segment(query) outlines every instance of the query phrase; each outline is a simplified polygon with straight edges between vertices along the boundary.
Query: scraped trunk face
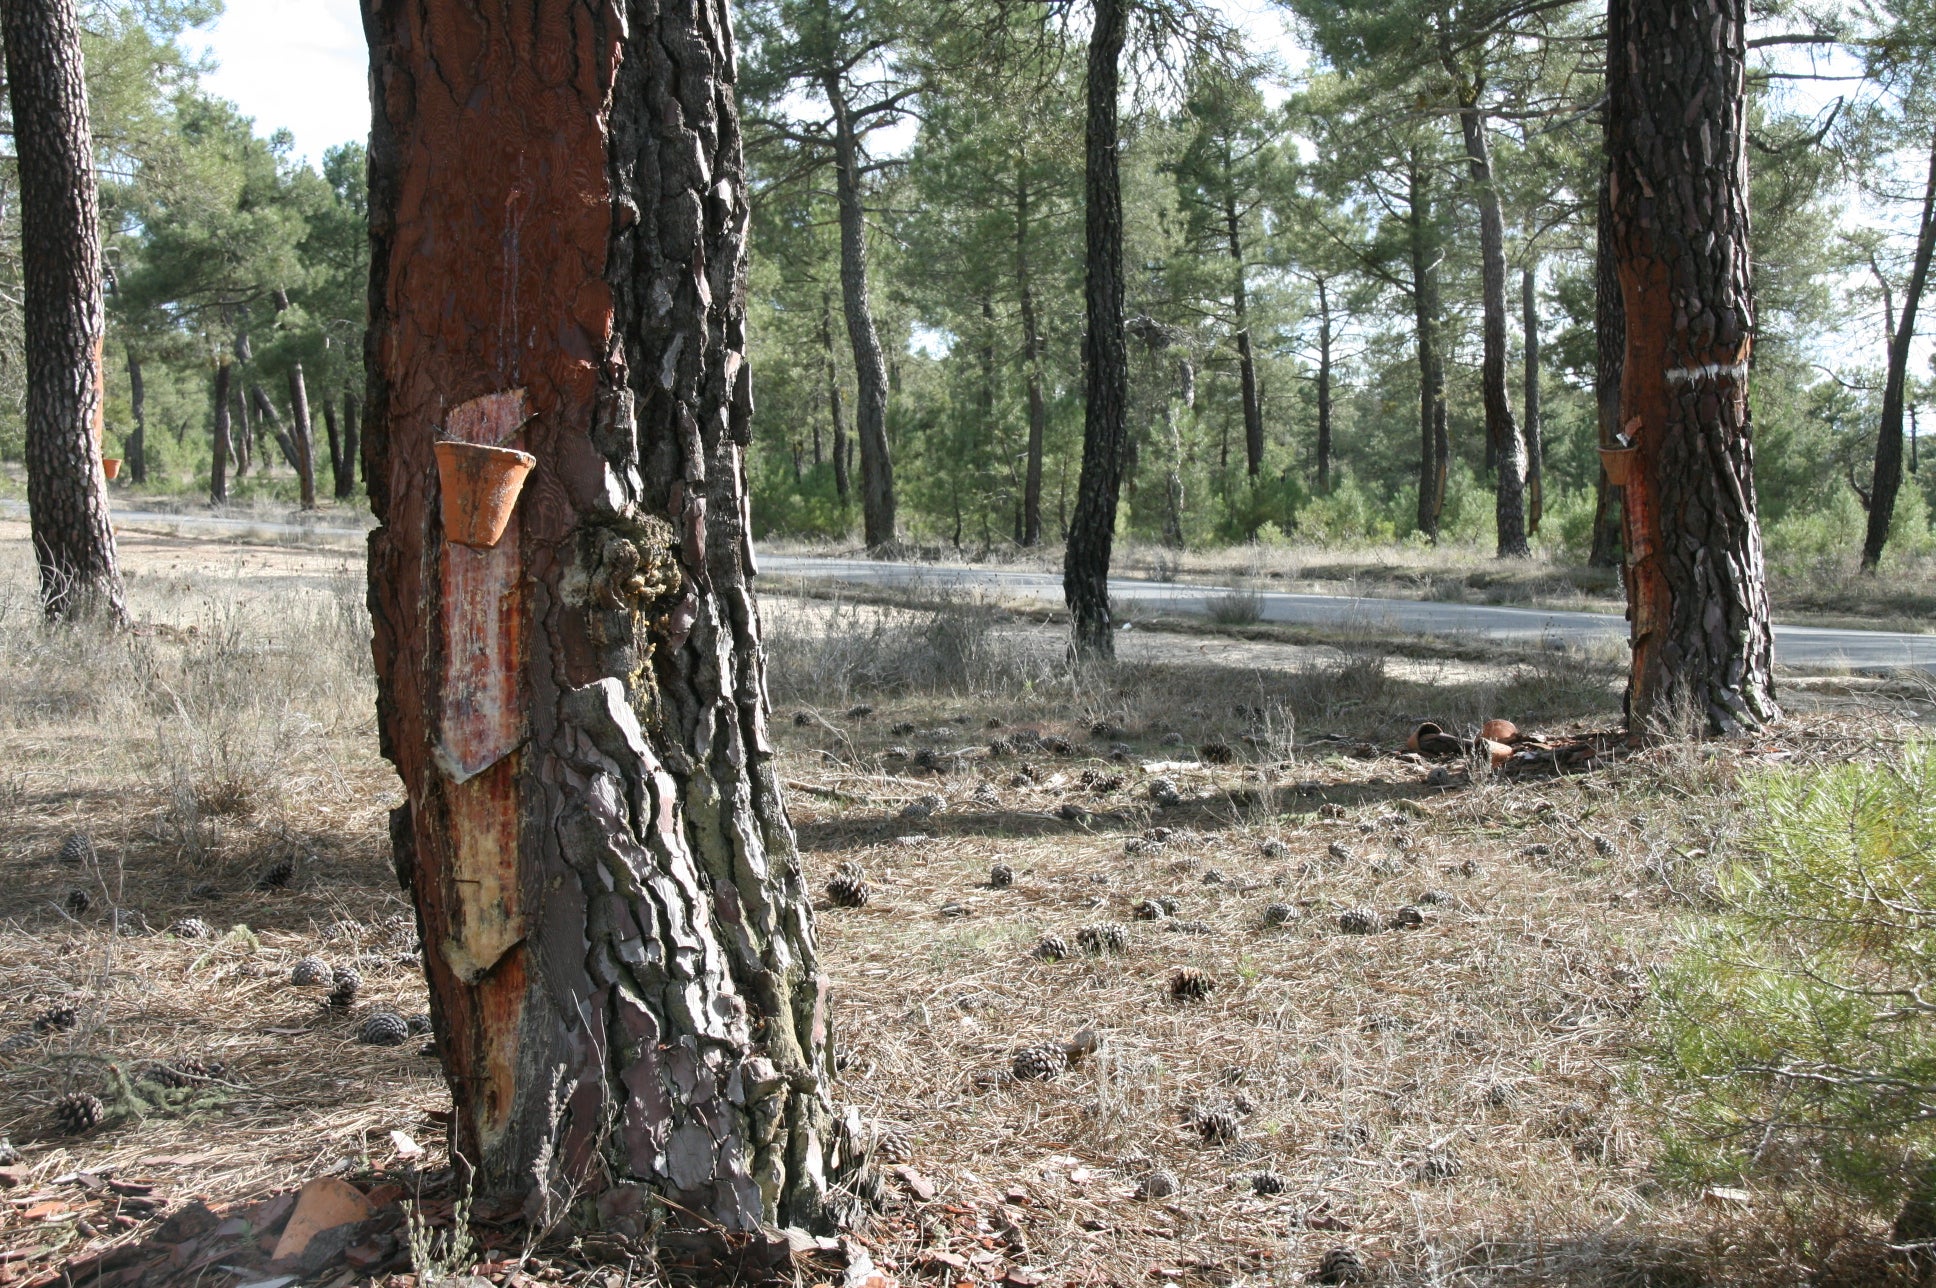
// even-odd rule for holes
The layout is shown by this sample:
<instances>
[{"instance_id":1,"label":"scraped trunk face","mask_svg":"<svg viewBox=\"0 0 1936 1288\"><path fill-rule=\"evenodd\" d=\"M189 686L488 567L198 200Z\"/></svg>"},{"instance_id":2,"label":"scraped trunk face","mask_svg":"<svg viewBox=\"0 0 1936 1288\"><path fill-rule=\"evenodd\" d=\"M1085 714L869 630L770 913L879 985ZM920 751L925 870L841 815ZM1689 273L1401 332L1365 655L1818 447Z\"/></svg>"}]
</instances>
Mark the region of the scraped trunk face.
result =
<instances>
[{"instance_id":1,"label":"scraped trunk face","mask_svg":"<svg viewBox=\"0 0 1936 1288\"><path fill-rule=\"evenodd\" d=\"M1117 140L1120 58L1126 34L1124 0L1096 0L1087 67L1086 172L1086 335L1084 341L1085 409L1084 444L1076 502L1065 549L1065 600L1071 615L1074 649L1079 656L1113 658L1113 630L1107 584L1126 449L1127 359L1123 329L1123 228Z\"/></svg>"},{"instance_id":2,"label":"scraped trunk face","mask_svg":"<svg viewBox=\"0 0 1936 1288\"><path fill-rule=\"evenodd\" d=\"M822 1222L828 1123L825 1017L811 915L770 746L744 476L752 400L744 333L746 199L726 0L511 0L481 8L461 0L375 0L365 7L376 108L369 166L373 241L365 463L378 522L369 557L382 742L407 791L391 833L420 918L439 1049L455 1101L454 1143L483 1195L526 1196L534 1214L578 1184L605 1229L636 1236L657 1220L692 1231ZM537 461L496 544L446 541L446 525L468 513L459 478L442 486L436 445L453 458L491 446L524 450Z\"/></svg>"},{"instance_id":3,"label":"scraped trunk face","mask_svg":"<svg viewBox=\"0 0 1936 1288\"><path fill-rule=\"evenodd\" d=\"M1620 388L1625 346L1625 316L1618 271L1612 248L1611 215L1606 183L1600 187L1596 242L1596 408L1597 442L1602 449L1613 446L1620 427ZM1622 489L1612 484L1603 465L1597 472L1596 503L1590 565L1611 568L1621 561Z\"/></svg>"},{"instance_id":4,"label":"scraped trunk face","mask_svg":"<svg viewBox=\"0 0 1936 1288\"><path fill-rule=\"evenodd\" d=\"M0 13L19 185L26 388L25 442L31 539L37 559L42 606L51 619L100 613L117 622L125 616L115 542L109 520L101 448L103 314L98 204L76 0L7 0Z\"/></svg>"},{"instance_id":5,"label":"scraped trunk face","mask_svg":"<svg viewBox=\"0 0 1936 1288\"><path fill-rule=\"evenodd\" d=\"M1698 20L1672 0L1615 0L1610 41L1629 56L1609 85L1609 186L1614 252L1624 302L1626 337L1621 397L1621 430L1638 445L1624 497L1633 659L1628 698L1630 718L1636 729L1689 710L1722 732L1756 727L1778 716L1771 676L1772 641L1755 496L1748 384L1752 325L1745 108L1746 0L1715 0Z\"/></svg>"}]
</instances>

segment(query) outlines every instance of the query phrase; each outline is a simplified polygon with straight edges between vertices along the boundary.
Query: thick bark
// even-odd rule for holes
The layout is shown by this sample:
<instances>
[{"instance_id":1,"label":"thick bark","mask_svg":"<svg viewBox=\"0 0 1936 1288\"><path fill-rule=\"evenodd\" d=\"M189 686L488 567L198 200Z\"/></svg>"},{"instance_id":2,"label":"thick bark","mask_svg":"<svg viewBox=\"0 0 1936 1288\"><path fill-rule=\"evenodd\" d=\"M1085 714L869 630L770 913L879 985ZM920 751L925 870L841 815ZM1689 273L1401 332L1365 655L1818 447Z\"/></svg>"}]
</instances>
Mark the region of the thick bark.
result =
<instances>
[{"instance_id":1,"label":"thick bark","mask_svg":"<svg viewBox=\"0 0 1936 1288\"><path fill-rule=\"evenodd\" d=\"M1264 449L1264 427L1247 312L1247 283L1241 236L1241 223L1225 156L1225 203L1223 213L1226 227L1228 251L1233 261L1232 298L1236 347L1238 356L1241 401L1246 433L1246 462L1248 475L1254 479L1261 473Z\"/></svg>"},{"instance_id":2,"label":"thick bark","mask_svg":"<svg viewBox=\"0 0 1936 1288\"><path fill-rule=\"evenodd\" d=\"M1436 545L1444 503L1450 452L1442 359L1439 346L1440 306L1439 275L1442 258L1427 179L1414 157L1408 171L1409 203L1408 217L1409 249L1412 266L1414 317L1420 400L1420 456L1416 524L1418 530Z\"/></svg>"},{"instance_id":3,"label":"thick bark","mask_svg":"<svg viewBox=\"0 0 1936 1288\"><path fill-rule=\"evenodd\" d=\"M1674 0L1615 0L1610 40L1628 56L1609 86L1609 185L1614 247L1627 320L1621 403L1622 427L1639 445L1625 504L1633 662L1628 696L1629 722L1639 731L1687 710L1722 732L1757 727L1779 716L1772 683L1772 636L1756 506L1748 383L1753 320L1750 267L1745 98L1746 0L1713 0L1711 20L1693 21Z\"/></svg>"},{"instance_id":4,"label":"thick bark","mask_svg":"<svg viewBox=\"0 0 1936 1288\"><path fill-rule=\"evenodd\" d=\"M1319 362L1317 376L1317 476L1320 493L1328 493L1330 489L1333 448L1332 435L1332 359L1333 329L1327 279L1319 275L1316 280L1319 304Z\"/></svg>"},{"instance_id":5,"label":"thick bark","mask_svg":"<svg viewBox=\"0 0 1936 1288\"><path fill-rule=\"evenodd\" d=\"M299 484L300 509L316 509L316 493L314 476L313 429L303 370L301 362L292 362L287 379L292 412L292 437Z\"/></svg>"},{"instance_id":6,"label":"thick bark","mask_svg":"<svg viewBox=\"0 0 1936 1288\"><path fill-rule=\"evenodd\" d=\"M1016 233L1016 267L1020 317L1023 333L1023 352L1028 421L1024 483L1018 542L1027 548L1041 544L1041 512L1046 415L1040 355L1040 333L1035 307L1029 254L1030 208L1024 161L1018 163Z\"/></svg>"},{"instance_id":7,"label":"thick bark","mask_svg":"<svg viewBox=\"0 0 1936 1288\"><path fill-rule=\"evenodd\" d=\"M1523 557L1529 554L1524 496L1526 464L1525 445L1514 419L1507 390L1506 263L1501 205L1493 174L1487 125L1479 100L1482 89L1476 82L1462 83L1459 113L1471 180L1480 212L1482 309L1482 352L1481 383L1489 457L1495 468L1497 554L1501 557ZM1457 62L1448 52L1441 57L1449 73L1459 78ZM1449 49L1445 32L1441 31L1441 47Z\"/></svg>"},{"instance_id":8,"label":"thick bark","mask_svg":"<svg viewBox=\"0 0 1936 1288\"><path fill-rule=\"evenodd\" d=\"M859 440L864 537L870 549L889 550L896 542L896 500L886 421L888 378L872 312L868 279L860 151L839 74L830 72L823 85L834 116L836 192L841 245L840 266L843 305L856 373L856 427Z\"/></svg>"},{"instance_id":9,"label":"thick bark","mask_svg":"<svg viewBox=\"0 0 1936 1288\"><path fill-rule=\"evenodd\" d=\"M822 1225L831 1152L826 1017L810 904L772 756L745 482L752 407L745 330L747 200L727 0L372 0L364 6L375 108L370 148L371 279L365 455L374 514L370 576L381 742L407 789L391 835L420 918L437 1042L454 1100L453 1152L468 1161L479 1195L528 1195L538 1212L575 1181L604 1229L669 1250L769 1224ZM442 436L527 450L537 462L504 538L489 550L445 542L433 445Z\"/></svg>"},{"instance_id":10,"label":"thick bark","mask_svg":"<svg viewBox=\"0 0 1936 1288\"><path fill-rule=\"evenodd\" d=\"M1085 409L1084 444L1076 501L1065 548L1064 588L1078 657L1113 658L1113 629L1107 587L1126 446L1127 361L1123 325L1123 221L1118 150L1118 102L1121 56L1126 34L1126 0L1095 0L1092 32L1087 55L1085 188L1086 204L1086 334L1084 338Z\"/></svg>"},{"instance_id":11,"label":"thick bark","mask_svg":"<svg viewBox=\"0 0 1936 1288\"><path fill-rule=\"evenodd\" d=\"M141 364L137 356L131 350L126 357L130 388L131 417L135 426L125 449L132 482L138 485L147 482L147 474L145 454L146 441L145 386Z\"/></svg>"},{"instance_id":12,"label":"thick bark","mask_svg":"<svg viewBox=\"0 0 1936 1288\"><path fill-rule=\"evenodd\" d=\"M210 498L212 504L219 506L227 502L227 469L232 448L230 411L231 389L231 364L227 355L218 358L213 384L213 431L211 457Z\"/></svg>"},{"instance_id":13,"label":"thick bark","mask_svg":"<svg viewBox=\"0 0 1936 1288\"><path fill-rule=\"evenodd\" d=\"M19 186L25 373L25 450L31 539L37 561L42 607L51 620L101 614L118 623L126 617L101 460L104 319L98 204L78 10L74 0L7 0L0 12Z\"/></svg>"},{"instance_id":14,"label":"thick bark","mask_svg":"<svg viewBox=\"0 0 1936 1288\"><path fill-rule=\"evenodd\" d=\"M838 365L833 342L831 295L823 293L823 311L821 331L827 397L832 429L832 452L837 495L843 508L850 503L850 485L848 439Z\"/></svg>"},{"instance_id":15,"label":"thick bark","mask_svg":"<svg viewBox=\"0 0 1936 1288\"><path fill-rule=\"evenodd\" d=\"M1543 458L1539 320L1537 306L1537 265L1531 261L1522 268L1521 286L1523 351L1523 433L1526 450L1525 518L1527 536L1536 535L1543 517Z\"/></svg>"},{"instance_id":16,"label":"thick bark","mask_svg":"<svg viewBox=\"0 0 1936 1288\"><path fill-rule=\"evenodd\" d=\"M1598 445L1603 448L1614 446L1620 427L1620 388L1625 346L1625 312L1612 244L1612 215L1605 181L1601 182L1596 244L1596 403ZM1595 515L1589 564L1596 567L1615 567L1621 564L1623 490L1611 483L1603 466L1597 470Z\"/></svg>"},{"instance_id":17,"label":"thick bark","mask_svg":"<svg viewBox=\"0 0 1936 1288\"><path fill-rule=\"evenodd\" d=\"M1878 567L1888 535L1903 473L1903 429L1907 375L1919 307L1929 276L1932 252L1936 252L1936 140L1933 139L1916 250L1890 346L1874 463L1862 567L1871 572Z\"/></svg>"},{"instance_id":18,"label":"thick bark","mask_svg":"<svg viewBox=\"0 0 1936 1288\"><path fill-rule=\"evenodd\" d=\"M344 455L339 421L333 399L325 397L321 403L330 462L332 494L336 499L342 499L346 496L347 484L345 469L348 460Z\"/></svg>"}]
</instances>

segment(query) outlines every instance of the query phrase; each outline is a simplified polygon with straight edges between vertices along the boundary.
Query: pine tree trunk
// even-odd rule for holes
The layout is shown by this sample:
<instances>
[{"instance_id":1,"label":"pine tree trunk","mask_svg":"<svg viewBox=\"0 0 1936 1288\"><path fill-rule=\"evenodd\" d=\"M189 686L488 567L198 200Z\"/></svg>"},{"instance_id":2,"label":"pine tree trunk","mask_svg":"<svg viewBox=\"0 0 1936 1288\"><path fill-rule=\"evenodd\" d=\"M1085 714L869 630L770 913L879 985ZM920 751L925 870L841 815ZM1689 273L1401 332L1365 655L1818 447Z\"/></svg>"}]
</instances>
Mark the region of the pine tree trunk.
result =
<instances>
[{"instance_id":1,"label":"pine tree trunk","mask_svg":"<svg viewBox=\"0 0 1936 1288\"><path fill-rule=\"evenodd\" d=\"M1022 328L1028 423L1023 497L1018 542L1026 548L1041 544L1041 513L1046 414L1041 368L1039 327L1035 309L1029 255L1030 210L1024 160L1018 163L1016 235L1017 239L1017 282Z\"/></svg>"},{"instance_id":2,"label":"pine tree trunk","mask_svg":"<svg viewBox=\"0 0 1936 1288\"><path fill-rule=\"evenodd\" d=\"M1493 174L1485 115L1477 102L1482 89L1474 83L1462 86L1460 117L1470 176L1480 211L1482 308L1482 353L1481 382L1489 456L1495 466L1497 554L1501 557L1526 557L1529 553L1524 497L1526 462L1525 445L1513 416L1507 390L1506 260L1501 205ZM1456 63L1448 52L1441 57L1449 74L1459 75ZM1441 30L1441 45L1445 48L1446 33Z\"/></svg>"},{"instance_id":3,"label":"pine tree trunk","mask_svg":"<svg viewBox=\"0 0 1936 1288\"><path fill-rule=\"evenodd\" d=\"M1613 446L1620 429L1620 388L1625 346L1625 311L1612 245L1612 218L1607 188L1603 180L1599 194L1598 232L1596 238L1596 406L1598 445L1603 448ZM1622 490L1611 483L1603 466L1597 469L1596 504L1589 565L1596 567L1622 566Z\"/></svg>"},{"instance_id":4,"label":"pine tree trunk","mask_svg":"<svg viewBox=\"0 0 1936 1288\"><path fill-rule=\"evenodd\" d=\"M1229 185L1229 169L1226 158L1225 174L1226 186L1224 215L1226 225L1228 250L1233 262L1232 298L1239 369L1241 402L1246 431L1246 462L1248 475L1253 478L1261 474L1264 449L1264 427L1247 312L1247 286L1241 238L1240 220Z\"/></svg>"},{"instance_id":5,"label":"pine tree trunk","mask_svg":"<svg viewBox=\"0 0 1936 1288\"><path fill-rule=\"evenodd\" d=\"M1182 517L1185 507L1185 492L1183 478L1183 447L1178 410L1179 406L1186 412L1194 408L1196 376L1195 367L1187 352L1178 359L1178 393L1166 401L1164 415L1166 434L1166 509L1164 541L1169 548L1181 550L1185 545Z\"/></svg>"},{"instance_id":6,"label":"pine tree trunk","mask_svg":"<svg viewBox=\"0 0 1936 1288\"><path fill-rule=\"evenodd\" d=\"M241 331L234 337L233 348L237 369L232 380L237 409L234 422L239 431L232 434L235 471L238 479L247 473L261 439L259 418L254 416L246 392L247 379L252 359L252 347L247 331ZM266 472L268 463L264 458L258 465Z\"/></svg>"},{"instance_id":7,"label":"pine tree trunk","mask_svg":"<svg viewBox=\"0 0 1936 1288\"><path fill-rule=\"evenodd\" d=\"M1123 229L1118 150L1118 106L1120 59L1126 35L1126 0L1095 0L1087 60L1085 189L1086 205L1086 333L1084 339L1085 404L1084 445L1075 506L1065 549L1064 588L1078 657L1113 659L1113 630L1107 583L1126 447L1127 360L1123 327Z\"/></svg>"},{"instance_id":8,"label":"pine tree trunk","mask_svg":"<svg viewBox=\"0 0 1936 1288\"><path fill-rule=\"evenodd\" d=\"M147 472L145 455L146 437L145 404L145 387L142 368L138 358L131 350L126 357L130 388L131 415L134 425L134 430L128 441L126 452L132 481L138 486L147 482Z\"/></svg>"},{"instance_id":9,"label":"pine tree trunk","mask_svg":"<svg viewBox=\"0 0 1936 1288\"><path fill-rule=\"evenodd\" d=\"M360 405L357 396L352 392L346 391L343 396L345 475L338 492L339 499L348 499L354 495L360 472L364 469L359 430Z\"/></svg>"},{"instance_id":10,"label":"pine tree trunk","mask_svg":"<svg viewBox=\"0 0 1936 1288\"><path fill-rule=\"evenodd\" d=\"M220 506L228 500L227 471L232 448L230 411L231 393L231 363L227 354L218 358L213 386L213 432L211 452L210 498L213 505Z\"/></svg>"},{"instance_id":11,"label":"pine tree trunk","mask_svg":"<svg viewBox=\"0 0 1936 1288\"><path fill-rule=\"evenodd\" d=\"M1888 535L1902 478L1905 389L1920 302L1928 281L1932 252L1936 252L1936 141L1933 140L1915 255L1890 347L1875 455L1862 566L1868 572L1878 567Z\"/></svg>"},{"instance_id":12,"label":"pine tree trunk","mask_svg":"<svg viewBox=\"0 0 1936 1288\"><path fill-rule=\"evenodd\" d=\"M300 509L309 510L317 508L313 453L313 429L303 370L301 362L293 362L288 373L288 385L292 411L292 437L299 484Z\"/></svg>"},{"instance_id":13,"label":"pine tree trunk","mask_svg":"<svg viewBox=\"0 0 1936 1288\"><path fill-rule=\"evenodd\" d=\"M117 623L125 620L123 594L101 460L104 319L98 205L79 16L75 0L7 0L0 13L18 178L25 372L25 450L31 539L37 561L42 608L50 620L101 615Z\"/></svg>"},{"instance_id":14,"label":"pine tree trunk","mask_svg":"<svg viewBox=\"0 0 1936 1288\"><path fill-rule=\"evenodd\" d=\"M850 504L850 485L848 439L838 365L833 343L831 295L823 292L823 312L821 332L827 393L832 429L832 453L837 494L842 508Z\"/></svg>"},{"instance_id":15,"label":"pine tree trunk","mask_svg":"<svg viewBox=\"0 0 1936 1288\"><path fill-rule=\"evenodd\" d=\"M330 462L332 495L337 499L343 499L346 493L345 467L347 462L343 452L339 422L333 398L325 397L321 403Z\"/></svg>"},{"instance_id":16,"label":"pine tree trunk","mask_svg":"<svg viewBox=\"0 0 1936 1288\"><path fill-rule=\"evenodd\" d=\"M1317 476L1320 493L1330 492L1333 446L1332 435L1332 328L1327 278L1317 277L1319 307L1319 363L1317 375Z\"/></svg>"},{"instance_id":17,"label":"pine tree trunk","mask_svg":"<svg viewBox=\"0 0 1936 1288\"><path fill-rule=\"evenodd\" d=\"M896 541L896 499L886 420L889 382L872 312L867 269L866 235L859 150L838 73L830 73L823 85L835 118L835 177L841 248L840 269L844 311L854 360L857 388L856 422L859 445L864 536L869 549L891 551Z\"/></svg>"},{"instance_id":18,"label":"pine tree trunk","mask_svg":"<svg viewBox=\"0 0 1936 1288\"><path fill-rule=\"evenodd\" d=\"M1529 537L1537 534L1543 515L1543 457L1539 319L1537 305L1537 264L1530 259L1522 270L1523 394L1523 432L1526 449L1526 530Z\"/></svg>"},{"instance_id":19,"label":"pine tree trunk","mask_svg":"<svg viewBox=\"0 0 1936 1288\"><path fill-rule=\"evenodd\" d=\"M1449 465L1449 447L1442 361L1438 340L1440 309L1439 272L1442 255L1438 242L1427 181L1414 156L1409 171L1409 248L1412 265L1415 332L1420 394L1420 457L1416 523L1418 531L1435 545L1438 540Z\"/></svg>"},{"instance_id":20,"label":"pine tree trunk","mask_svg":"<svg viewBox=\"0 0 1936 1288\"><path fill-rule=\"evenodd\" d=\"M1625 306L1626 342L1621 399L1622 428L1637 440L1638 452L1625 499L1633 658L1628 704L1631 726L1642 731L1687 709L1721 732L1756 728L1779 716L1771 675L1772 637L1756 508L1748 385L1753 316L1750 268L1745 104L1746 0L1712 0L1712 20L1693 21L1675 0L1615 0L1610 41L1628 52L1627 64L1609 86L1609 184L1614 250Z\"/></svg>"},{"instance_id":21,"label":"pine tree trunk","mask_svg":"<svg viewBox=\"0 0 1936 1288\"><path fill-rule=\"evenodd\" d=\"M255 422L260 433L264 425L275 442L286 463L300 476L301 470L299 453L295 442L288 433L283 430L278 409L260 385L251 385L249 389L249 401L255 414ZM267 461L260 472L267 472Z\"/></svg>"},{"instance_id":22,"label":"pine tree trunk","mask_svg":"<svg viewBox=\"0 0 1936 1288\"><path fill-rule=\"evenodd\" d=\"M420 917L437 1043L454 1099L453 1143L481 1196L523 1197L540 1212L576 1180L604 1230L639 1238L663 1220L662 1255L774 1224L823 1226L832 1150L826 1003L808 894L773 761L746 490L752 404L745 331L747 197L727 0L502 0L369 0L364 9L376 103L370 146L372 276L365 459L374 514L369 571L382 745L407 790L391 835ZM520 448L537 460L503 539L487 550L447 543L434 446L439 438Z\"/></svg>"}]
</instances>

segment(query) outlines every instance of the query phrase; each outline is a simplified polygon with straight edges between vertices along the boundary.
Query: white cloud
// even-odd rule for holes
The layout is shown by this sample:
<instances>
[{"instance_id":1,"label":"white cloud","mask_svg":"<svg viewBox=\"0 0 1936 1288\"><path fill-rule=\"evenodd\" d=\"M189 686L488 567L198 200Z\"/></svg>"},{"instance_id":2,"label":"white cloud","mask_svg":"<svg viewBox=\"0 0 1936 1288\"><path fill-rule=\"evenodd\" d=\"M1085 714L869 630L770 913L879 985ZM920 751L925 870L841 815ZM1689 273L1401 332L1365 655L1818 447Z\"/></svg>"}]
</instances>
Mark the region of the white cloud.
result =
<instances>
[{"instance_id":1,"label":"white cloud","mask_svg":"<svg viewBox=\"0 0 1936 1288\"><path fill-rule=\"evenodd\" d=\"M208 30L188 33L182 42L191 49L208 52L219 65L203 82L211 92L235 103L244 114L254 118L259 135L287 127L295 137L297 154L319 164L324 152L337 144L365 141L368 131L367 58L357 0L228 0L224 15Z\"/></svg>"}]
</instances>

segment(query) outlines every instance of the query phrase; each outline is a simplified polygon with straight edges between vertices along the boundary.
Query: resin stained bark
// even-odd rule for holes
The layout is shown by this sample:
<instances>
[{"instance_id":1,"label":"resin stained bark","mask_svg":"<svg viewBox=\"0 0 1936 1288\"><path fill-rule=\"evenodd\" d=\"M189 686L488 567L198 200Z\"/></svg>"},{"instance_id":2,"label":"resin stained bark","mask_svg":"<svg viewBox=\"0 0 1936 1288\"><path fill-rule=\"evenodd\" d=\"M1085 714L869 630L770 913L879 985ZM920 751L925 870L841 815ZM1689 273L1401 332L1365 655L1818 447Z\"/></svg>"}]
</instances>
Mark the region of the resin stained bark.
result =
<instances>
[{"instance_id":1,"label":"resin stained bark","mask_svg":"<svg viewBox=\"0 0 1936 1288\"><path fill-rule=\"evenodd\" d=\"M826 1017L807 892L773 763L745 489L752 395L744 353L747 202L726 0L511 0L481 9L458 0L374 0L365 9L376 111L371 143L372 272L363 449L377 529L369 550L381 739L407 790L391 836L420 917L438 1043L456 1105L453 1141L484 1195L527 1195L535 1210L577 1181L606 1229L637 1236L658 1219L700 1233L823 1221L829 1129ZM433 446L439 438L519 447L538 458L506 537L490 550L445 543Z\"/></svg>"}]
</instances>

